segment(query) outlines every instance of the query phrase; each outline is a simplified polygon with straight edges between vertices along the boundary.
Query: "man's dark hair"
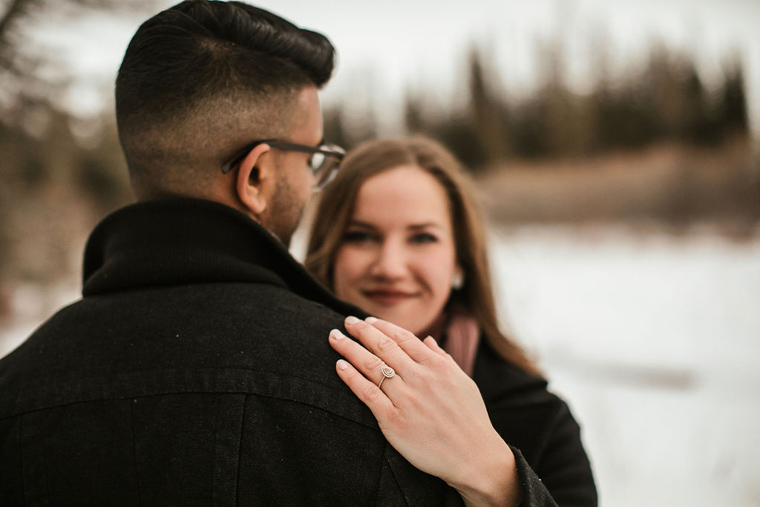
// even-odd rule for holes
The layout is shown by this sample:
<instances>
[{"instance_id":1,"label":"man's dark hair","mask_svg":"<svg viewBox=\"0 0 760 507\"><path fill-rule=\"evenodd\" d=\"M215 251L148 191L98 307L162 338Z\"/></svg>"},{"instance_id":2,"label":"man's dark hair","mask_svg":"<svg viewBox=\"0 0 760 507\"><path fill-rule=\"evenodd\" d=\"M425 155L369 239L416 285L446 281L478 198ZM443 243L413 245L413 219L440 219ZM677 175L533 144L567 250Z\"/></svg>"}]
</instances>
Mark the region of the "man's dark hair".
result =
<instances>
[{"instance_id":1,"label":"man's dark hair","mask_svg":"<svg viewBox=\"0 0 760 507\"><path fill-rule=\"evenodd\" d=\"M143 23L129 44L116 80L116 112L120 138L134 183L137 178L143 187L166 190L193 182L202 186L204 178L203 166L221 163L224 158L251 141L252 135L268 138L283 135L298 93L305 86L322 87L330 78L334 65L334 48L322 34L302 29L267 11L239 2L187 0L160 13Z\"/></svg>"}]
</instances>

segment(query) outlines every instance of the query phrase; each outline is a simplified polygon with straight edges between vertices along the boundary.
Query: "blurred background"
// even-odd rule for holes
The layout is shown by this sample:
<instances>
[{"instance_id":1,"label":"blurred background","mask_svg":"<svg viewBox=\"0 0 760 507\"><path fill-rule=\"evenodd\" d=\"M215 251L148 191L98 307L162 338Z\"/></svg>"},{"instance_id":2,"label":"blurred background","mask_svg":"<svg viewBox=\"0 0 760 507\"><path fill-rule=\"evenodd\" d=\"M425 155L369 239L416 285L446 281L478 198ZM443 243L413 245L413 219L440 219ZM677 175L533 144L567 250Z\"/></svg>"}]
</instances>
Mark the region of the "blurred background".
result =
<instances>
[{"instance_id":1,"label":"blurred background","mask_svg":"<svg viewBox=\"0 0 760 507\"><path fill-rule=\"evenodd\" d=\"M471 170L490 221L492 261L498 282L504 324L539 361L557 392L565 397L581 422L604 506L760 506L760 431L760 376L755 365L760 355L760 9L758 0L508 0L352 2L348 0L267 0L256 3L301 25L327 34L339 51L335 77L322 94L327 139L349 148L370 137L426 133L446 143ZM105 214L133 200L116 135L112 92L115 75L127 44L142 20L175 2L143 0L0 0L0 357L10 351L54 310L78 298L81 257L88 232ZM304 242L301 234L292 248L298 257Z\"/></svg>"}]
</instances>

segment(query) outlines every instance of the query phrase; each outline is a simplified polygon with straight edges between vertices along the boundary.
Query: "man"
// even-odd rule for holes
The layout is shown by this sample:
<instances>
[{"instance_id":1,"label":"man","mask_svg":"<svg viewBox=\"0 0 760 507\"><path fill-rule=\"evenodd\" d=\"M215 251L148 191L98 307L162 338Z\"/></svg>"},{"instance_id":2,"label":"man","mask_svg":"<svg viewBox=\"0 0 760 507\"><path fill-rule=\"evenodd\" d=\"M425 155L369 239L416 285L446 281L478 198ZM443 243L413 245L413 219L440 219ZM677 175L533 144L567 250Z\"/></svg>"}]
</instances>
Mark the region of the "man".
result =
<instances>
[{"instance_id":1,"label":"man","mask_svg":"<svg viewBox=\"0 0 760 507\"><path fill-rule=\"evenodd\" d=\"M322 146L322 123L317 91L332 74L334 51L328 40L265 11L241 3L192 0L174 6L143 23L128 47L115 85L119 133L138 202L107 217L90 236L85 253L83 299L56 314L15 351L0 361L0 505L441 505L452 493L444 483L415 469L386 443L371 413L336 376L334 366L338 356L328 347L328 331L342 326L344 316L360 312L332 298L287 252L286 247L314 187L327 184L342 155L336 147Z\"/></svg>"}]
</instances>

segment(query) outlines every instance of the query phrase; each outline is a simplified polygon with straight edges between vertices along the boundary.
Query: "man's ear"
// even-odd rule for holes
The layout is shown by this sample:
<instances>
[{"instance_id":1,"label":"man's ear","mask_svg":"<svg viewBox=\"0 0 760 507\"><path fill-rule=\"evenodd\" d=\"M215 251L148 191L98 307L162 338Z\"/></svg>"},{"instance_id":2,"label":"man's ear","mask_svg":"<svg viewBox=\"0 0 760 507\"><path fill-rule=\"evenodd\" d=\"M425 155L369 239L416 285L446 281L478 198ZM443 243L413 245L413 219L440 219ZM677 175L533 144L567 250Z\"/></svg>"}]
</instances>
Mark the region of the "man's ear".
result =
<instances>
[{"instance_id":1,"label":"man's ear","mask_svg":"<svg viewBox=\"0 0 760 507\"><path fill-rule=\"evenodd\" d=\"M275 178L274 158L270 147L266 144L260 144L250 151L240 164L236 182L236 193L243 206L249 210L255 217L259 217L266 209L271 192L274 188Z\"/></svg>"}]
</instances>

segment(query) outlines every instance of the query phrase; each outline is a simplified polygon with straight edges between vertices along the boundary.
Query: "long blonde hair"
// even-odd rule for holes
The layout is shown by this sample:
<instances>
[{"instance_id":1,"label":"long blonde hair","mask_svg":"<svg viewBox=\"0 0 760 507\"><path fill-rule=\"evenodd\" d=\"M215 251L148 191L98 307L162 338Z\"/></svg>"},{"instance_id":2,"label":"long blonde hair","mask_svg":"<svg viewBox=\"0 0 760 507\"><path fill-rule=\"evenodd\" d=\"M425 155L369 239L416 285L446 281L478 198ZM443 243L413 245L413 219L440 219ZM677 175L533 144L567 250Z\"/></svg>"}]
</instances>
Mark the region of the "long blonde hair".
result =
<instances>
[{"instance_id":1,"label":"long blonde hair","mask_svg":"<svg viewBox=\"0 0 760 507\"><path fill-rule=\"evenodd\" d=\"M461 289L453 291L447 304L448 309L462 308L478 322L483 338L505 359L528 373L539 376L540 372L523 350L500 330L496 312L487 253L485 223L474 196L471 183L457 159L445 147L430 139L418 136L413 138L369 141L360 145L346 157L336 179L323 191L315 214L306 254L305 267L332 291L335 259L351 216L358 193L365 181L375 175L402 165L414 165L431 174L444 188L449 199L457 260L463 271L465 282Z\"/></svg>"}]
</instances>

